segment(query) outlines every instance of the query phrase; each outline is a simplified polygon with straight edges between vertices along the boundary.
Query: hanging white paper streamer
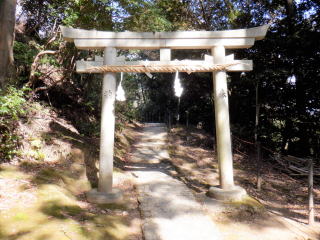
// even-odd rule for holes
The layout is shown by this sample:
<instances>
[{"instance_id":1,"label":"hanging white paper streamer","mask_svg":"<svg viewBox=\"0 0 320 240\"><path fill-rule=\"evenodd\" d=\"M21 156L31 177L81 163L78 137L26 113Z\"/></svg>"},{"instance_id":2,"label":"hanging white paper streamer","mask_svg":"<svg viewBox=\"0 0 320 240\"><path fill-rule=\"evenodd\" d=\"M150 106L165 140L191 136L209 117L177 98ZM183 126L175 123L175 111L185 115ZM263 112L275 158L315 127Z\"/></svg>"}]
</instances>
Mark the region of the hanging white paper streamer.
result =
<instances>
[{"instance_id":1,"label":"hanging white paper streamer","mask_svg":"<svg viewBox=\"0 0 320 240\"><path fill-rule=\"evenodd\" d=\"M177 70L175 77L174 86L175 96L177 97L181 97L183 90L179 77L179 73Z\"/></svg>"},{"instance_id":2,"label":"hanging white paper streamer","mask_svg":"<svg viewBox=\"0 0 320 240\"><path fill-rule=\"evenodd\" d=\"M126 99L124 90L122 86L123 74L123 72L121 72L121 77L120 82L118 86L118 88L116 94L116 100L121 101L125 101Z\"/></svg>"}]
</instances>

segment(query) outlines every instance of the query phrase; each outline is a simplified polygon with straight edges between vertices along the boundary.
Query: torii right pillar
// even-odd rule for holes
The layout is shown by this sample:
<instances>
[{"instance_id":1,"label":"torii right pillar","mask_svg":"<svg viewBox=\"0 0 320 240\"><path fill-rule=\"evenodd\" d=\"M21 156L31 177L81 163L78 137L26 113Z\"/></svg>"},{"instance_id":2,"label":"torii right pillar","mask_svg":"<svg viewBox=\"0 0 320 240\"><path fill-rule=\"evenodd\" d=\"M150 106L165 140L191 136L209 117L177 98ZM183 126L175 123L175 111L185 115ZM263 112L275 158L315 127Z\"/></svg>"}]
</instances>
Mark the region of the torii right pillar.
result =
<instances>
[{"instance_id":1,"label":"torii right pillar","mask_svg":"<svg viewBox=\"0 0 320 240\"><path fill-rule=\"evenodd\" d=\"M246 195L246 191L242 188L234 185L233 168L233 164L232 147L230 130L229 109L228 97L227 78L226 71L213 72L213 88L214 90L213 95L214 99L215 119L216 139L217 149L216 149L219 167L220 186L216 187L211 187L208 192L208 195L218 200L227 201L240 201ZM211 48L214 64L223 64L226 62L225 47L222 45Z\"/></svg>"}]
</instances>

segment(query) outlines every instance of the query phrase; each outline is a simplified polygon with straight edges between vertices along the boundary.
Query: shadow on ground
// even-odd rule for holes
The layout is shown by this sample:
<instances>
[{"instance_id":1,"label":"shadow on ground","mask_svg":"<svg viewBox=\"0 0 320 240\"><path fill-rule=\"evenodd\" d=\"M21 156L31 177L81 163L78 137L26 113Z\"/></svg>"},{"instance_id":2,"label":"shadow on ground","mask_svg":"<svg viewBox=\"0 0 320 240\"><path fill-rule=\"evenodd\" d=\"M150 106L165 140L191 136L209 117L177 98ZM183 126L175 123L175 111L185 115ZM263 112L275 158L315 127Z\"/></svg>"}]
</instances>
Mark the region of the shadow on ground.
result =
<instances>
[{"instance_id":1,"label":"shadow on ground","mask_svg":"<svg viewBox=\"0 0 320 240\"><path fill-rule=\"evenodd\" d=\"M142 162L135 159L125 163L121 168L126 171L158 171L166 174L186 184L189 188L193 190L200 201L205 201L205 194L210 186L214 185L218 185L217 163L214 157L214 151L207 148L213 143L205 134L202 134L197 130L195 134L179 129L173 129L169 136L168 141L163 147L169 150L170 155L170 159L155 159L153 155L159 152L155 151L153 146L146 146L135 149L136 156L143 155L150 162ZM209 211L215 222L221 223L222 231L229 232L230 236L226 239L252 239L260 234L262 239L306 239L310 236L314 239L319 239L319 232L290 220L288 214L285 215L286 219L269 212L269 209L264 207L261 203L253 198L247 198L244 201L222 206L215 204L209 201L206 202ZM253 181L245 178L250 174L250 170L248 175L243 174L242 176L236 178L238 184L247 188L248 184L255 186ZM156 131L150 131L150 128L147 132L151 135L160 134ZM234 235L238 231L244 235L238 238ZM141 141L145 139L142 136ZM275 194L281 194L280 191Z\"/></svg>"},{"instance_id":2,"label":"shadow on ground","mask_svg":"<svg viewBox=\"0 0 320 240\"><path fill-rule=\"evenodd\" d=\"M44 139L46 145L54 146L57 151L63 146L69 145L68 152L61 154L61 157L53 162L46 161L23 161L15 166L0 166L0 178L10 179L14 182L22 183L17 187L17 194L23 192L32 195L35 200L29 201L17 200L13 207L1 210L0 221L0 240L68 240L73 239L82 240L99 240L112 239L117 240L140 239L139 226L139 214L132 184L124 180L121 186L125 194L123 203L117 204L98 205L87 203L84 193L93 187L97 185L97 174L98 144L96 139L87 139L67 128L58 122L52 121L50 125L50 131L43 133L42 139ZM124 147L127 143L120 142ZM122 174L119 170L116 174Z\"/></svg>"}]
</instances>

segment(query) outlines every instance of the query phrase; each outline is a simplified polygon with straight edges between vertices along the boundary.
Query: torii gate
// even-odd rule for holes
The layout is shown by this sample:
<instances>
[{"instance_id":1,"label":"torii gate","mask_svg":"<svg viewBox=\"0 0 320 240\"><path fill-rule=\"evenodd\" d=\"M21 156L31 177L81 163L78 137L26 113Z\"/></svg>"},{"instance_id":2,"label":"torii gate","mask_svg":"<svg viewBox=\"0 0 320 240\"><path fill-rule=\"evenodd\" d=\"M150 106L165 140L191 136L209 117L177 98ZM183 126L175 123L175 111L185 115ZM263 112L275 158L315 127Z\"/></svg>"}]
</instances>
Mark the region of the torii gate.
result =
<instances>
[{"instance_id":1,"label":"torii gate","mask_svg":"<svg viewBox=\"0 0 320 240\"><path fill-rule=\"evenodd\" d=\"M252 60L234 60L234 55L225 56L225 49L249 48L254 45L255 40L260 40L264 38L268 29L269 25L246 29L219 31L196 31L162 32L106 32L102 31L74 29L61 26L62 34L66 41L74 42L78 49L97 49L104 50L104 58L98 58L94 61L77 61L77 72L104 73L102 95L101 134L100 142L99 179L98 190L91 191L87 194L89 201L104 203L118 201L121 197L121 193L112 187L113 181L114 128L115 120L114 110L116 87L116 72L173 72L177 71L184 72L213 72L214 96L217 154L219 166L220 186L209 188L208 195L220 200L239 200L246 194L245 190L234 185L233 168L229 116L228 95L226 71L251 71L253 67ZM117 57L116 49L160 49L160 61L143 61L129 62ZM206 55L204 61L171 61L171 49L211 49L212 56Z\"/></svg>"}]
</instances>

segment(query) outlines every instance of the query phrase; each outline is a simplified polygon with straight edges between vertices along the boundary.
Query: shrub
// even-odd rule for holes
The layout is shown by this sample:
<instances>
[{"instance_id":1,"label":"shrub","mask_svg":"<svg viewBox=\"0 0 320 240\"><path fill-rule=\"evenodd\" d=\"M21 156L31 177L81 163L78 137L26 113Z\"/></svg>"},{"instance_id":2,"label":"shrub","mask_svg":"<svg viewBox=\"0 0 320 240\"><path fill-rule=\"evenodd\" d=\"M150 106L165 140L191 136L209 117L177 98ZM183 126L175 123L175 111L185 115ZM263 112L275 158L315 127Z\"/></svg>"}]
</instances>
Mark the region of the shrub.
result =
<instances>
[{"instance_id":1,"label":"shrub","mask_svg":"<svg viewBox=\"0 0 320 240\"><path fill-rule=\"evenodd\" d=\"M17 155L18 151L17 151L19 144L19 136L17 133L17 127L19 118L26 115L26 110L27 102L24 97L25 93L28 89L26 88L19 89L9 86L4 90L0 90L0 161L6 161L10 160Z\"/></svg>"}]
</instances>

